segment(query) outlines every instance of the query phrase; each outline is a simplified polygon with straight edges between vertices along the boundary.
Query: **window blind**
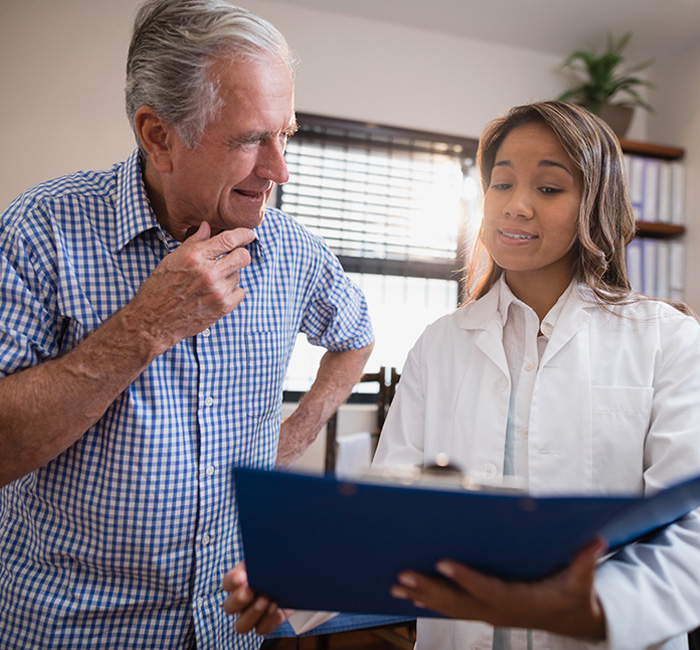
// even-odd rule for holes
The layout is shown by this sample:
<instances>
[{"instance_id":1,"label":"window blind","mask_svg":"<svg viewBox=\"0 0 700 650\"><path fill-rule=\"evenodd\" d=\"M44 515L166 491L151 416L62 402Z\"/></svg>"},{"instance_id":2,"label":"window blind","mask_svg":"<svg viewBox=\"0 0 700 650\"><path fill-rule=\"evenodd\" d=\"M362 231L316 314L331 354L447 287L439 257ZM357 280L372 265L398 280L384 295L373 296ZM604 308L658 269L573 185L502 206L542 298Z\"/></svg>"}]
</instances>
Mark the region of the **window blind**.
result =
<instances>
[{"instance_id":1,"label":"window blind","mask_svg":"<svg viewBox=\"0 0 700 650\"><path fill-rule=\"evenodd\" d=\"M348 272L373 273L447 279L456 279L455 274L462 266L465 226L464 183L476 149L476 141L299 114L299 131L288 143L286 157L291 180L280 189L278 203L281 209L297 218L311 230L324 238Z\"/></svg>"}]
</instances>

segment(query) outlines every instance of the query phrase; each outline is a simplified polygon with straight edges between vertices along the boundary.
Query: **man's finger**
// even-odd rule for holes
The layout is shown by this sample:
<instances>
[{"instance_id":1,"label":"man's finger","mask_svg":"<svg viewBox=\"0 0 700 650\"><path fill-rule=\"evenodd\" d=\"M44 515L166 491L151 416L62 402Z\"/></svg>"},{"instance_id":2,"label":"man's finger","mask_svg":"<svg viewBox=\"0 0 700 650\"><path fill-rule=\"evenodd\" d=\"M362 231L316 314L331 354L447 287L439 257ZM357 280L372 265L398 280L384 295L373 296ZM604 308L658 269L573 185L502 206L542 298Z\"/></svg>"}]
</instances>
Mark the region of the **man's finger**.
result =
<instances>
[{"instance_id":1,"label":"man's finger","mask_svg":"<svg viewBox=\"0 0 700 650\"><path fill-rule=\"evenodd\" d=\"M269 598L263 596L259 596L253 601L251 605L240 611L235 623L235 628L238 633L244 634L254 629L264 616L270 604Z\"/></svg>"},{"instance_id":2,"label":"man's finger","mask_svg":"<svg viewBox=\"0 0 700 650\"><path fill-rule=\"evenodd\" d=\"M247 586L247 575L245 569L244 563L239 563L224 576L223 585L224 590L228 592L232 592L239 587Z\"/></svg>"},{"instance_id":3,"label":"man's finger","mask_svg":"<svg viewBox=\"0 0 700 650\"><path fill-rule=\"evenodd\" d=\"M201 241L205 241L210 238L211 232L211 228L208 222L204 221L200 223L198 228L194 229L194 227L187 231L189 233L186 237L186 241L189 241L193 243Z\"/></svg>"},{"instance_id":4,"label":"man's finger","mask_svg":"<svg viewBox=\"0 0 700 650\"><path fill-rule=\"evenodd\" d=\"M237 229L223 231L211 238L206 244L208 254L212 259L216 259L234 250L250 243L255 239L255 235L253 231L245 228L235 228Z\"/></svg>"}]
</instances>

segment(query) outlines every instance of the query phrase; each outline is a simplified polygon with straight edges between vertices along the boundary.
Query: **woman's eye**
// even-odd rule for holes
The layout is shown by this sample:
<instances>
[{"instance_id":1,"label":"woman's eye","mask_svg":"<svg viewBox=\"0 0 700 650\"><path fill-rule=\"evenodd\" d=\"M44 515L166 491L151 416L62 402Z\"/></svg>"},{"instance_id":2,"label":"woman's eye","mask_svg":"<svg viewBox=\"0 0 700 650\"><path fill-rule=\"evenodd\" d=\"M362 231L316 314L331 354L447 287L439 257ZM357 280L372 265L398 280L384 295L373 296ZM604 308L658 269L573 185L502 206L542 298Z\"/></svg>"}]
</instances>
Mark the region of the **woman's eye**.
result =
<instances>
[{"instance_id":1,"label":"woman's eye","mask_svg":"<svg viewBox=\"0 0 700 650\"><path fill-rule=\"evenodd\" d=\"M510 188L512 184L508 183L502 182L500 183L494 183L491 185L491 189L498 190L505 190Z\"/></svg>"},{"instance_id":2,"label":"woman's eye","mask_svg":"<svg viewBox=\"0 0 700 650\"><path fill-rule=\"evenodd\" d=\"M540 188L540 192L541 191L545 194L551 195L560 193L562 190L558 188L550 187L545 186L547 187L544 187Z\"/></svg>"}]
</instances>

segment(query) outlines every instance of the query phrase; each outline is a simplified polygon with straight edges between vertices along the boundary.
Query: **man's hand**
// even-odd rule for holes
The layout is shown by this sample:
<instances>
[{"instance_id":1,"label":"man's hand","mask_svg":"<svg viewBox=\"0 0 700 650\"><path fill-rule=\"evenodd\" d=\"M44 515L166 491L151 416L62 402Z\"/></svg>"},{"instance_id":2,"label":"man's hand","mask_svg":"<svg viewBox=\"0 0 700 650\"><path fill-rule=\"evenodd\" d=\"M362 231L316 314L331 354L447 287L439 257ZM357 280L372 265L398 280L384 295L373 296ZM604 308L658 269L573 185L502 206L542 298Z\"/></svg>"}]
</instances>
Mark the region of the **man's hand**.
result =
<instances>
[{"instance_id":1,"label":"man's hand","mask_svg":"<svg viewBox=\"0 0 700 650\"><path fill-rule=\"evenodd\" d=\"M240 563L227 573L224 578L223 585L224 590L229 593L222 606L225 612L229 614L239 614L234 627L237 632L243 634L255 629L258 634L263 635L269 634L285 621L287 617L285 611L280 609L266 597L255 595L248 585L244 562Z\"/></svg>"},{"instance_id":2,"label":"man's hand","mask_svg":"<svg viewBox=\"0 0 700 650\"><path fill-rule=\"evenodd\" d=\"M139 324L141 331L160 343L163 351L182 340L199 333L233 310L244 298L244 292L239 286L239 271L250 263L250 255L244 246L254 240L254 233L250 230L242 228L224 231L210 238L210 225L203 221L198 230L177 249L163 259L153 273L142 285L131 302L121 311Z\"/></svg>"},{"instance_id":3,"label":"man's hand","mask_svg":"<svg viewBox=\"0 0 700 650\"><path fill-rule=\"evenodd\" d=\"M605 618L594 588L594 577L598 560L606 548L603 540L596 540L580 551L569 566L549 578L534 583L506 581L485 575L454 561L440 561L436 566L437 571L446 577L447 581L408 571L400 574L399 583L392 588L392 596L412 600L416 606L433 610L452 618L483 621L496 626L543 630L574 637L601 639L605 638Z\"/></svg>"},{"instance_id":4,"label":"man's hand","mask_svg":"<svg viewBox=\"0 0 700 650\"><path fill-rule=\"evenodd\" d=\"M239 285L239 271L251 261L248 251L242 247L254 239L253 231L245 229L226 231L210 238L210 226L203 222L197 231L176 250L164 258L153 273L142 285L133 299L69 352L56 358L0 379L0 449L9 451L0 455L0 487L46 464L76 442L105 412L114 401L155 358L180 341L202 331L235 308L245 297Z\"/></svg>"}]
</instances>

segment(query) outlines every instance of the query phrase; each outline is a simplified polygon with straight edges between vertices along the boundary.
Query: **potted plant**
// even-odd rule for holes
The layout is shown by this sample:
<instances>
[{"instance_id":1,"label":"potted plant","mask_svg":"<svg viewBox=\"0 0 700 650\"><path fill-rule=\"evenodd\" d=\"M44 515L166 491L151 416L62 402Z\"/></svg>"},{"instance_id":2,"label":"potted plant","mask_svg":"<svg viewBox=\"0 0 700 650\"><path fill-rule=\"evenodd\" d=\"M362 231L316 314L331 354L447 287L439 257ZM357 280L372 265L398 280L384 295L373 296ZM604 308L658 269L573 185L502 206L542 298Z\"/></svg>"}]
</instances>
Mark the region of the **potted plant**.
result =
<instances>
[{"instance_id":1,"label":"potted plant","mask_svg":"<svg viewBox=\"0 0 700 650\"><path fill-rule=\"evenodd\" d=\"M649 81L638 77L633 74L651 65L651 59L621 72L620 67L624 60L622 53L631 38L631 32L616 41L608 34L607 49L600 55L584 50L576 50L563 62L562 66L573 72L581 83L575 87L563 93L558 99L565 101L571 100L586 107L606 121L619 136L623 136L631 120L634 108L639 107L653 113L652 107L642 98L637 89L641 87L654 87ZM613 98L619 101L612 104Z\"/></svg>"}]
</instances>

